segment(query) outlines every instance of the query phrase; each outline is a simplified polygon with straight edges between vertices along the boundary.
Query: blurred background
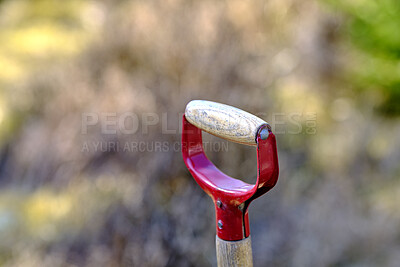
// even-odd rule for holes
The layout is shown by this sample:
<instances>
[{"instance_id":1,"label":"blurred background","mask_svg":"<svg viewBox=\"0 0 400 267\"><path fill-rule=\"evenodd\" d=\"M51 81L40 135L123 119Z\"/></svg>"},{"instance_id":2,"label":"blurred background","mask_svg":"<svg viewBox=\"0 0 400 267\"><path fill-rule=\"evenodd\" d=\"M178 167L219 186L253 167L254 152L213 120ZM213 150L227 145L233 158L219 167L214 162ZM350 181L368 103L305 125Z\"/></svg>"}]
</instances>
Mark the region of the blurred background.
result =
<instances>
[{"instance_id":1,"label":"blurred background","mask_svg":"<svg viewBox=\"0 0 400 267\"><path fill-rule=\"evenodd\" d=\"M233 105L258 115L270 123L277 134L280 174L277 186L266 195L254 201L249 210L255 266L398 266L400 261L400 122L400 6L397 0L320 1L278 0L185 1L181 0L160 1L4 0L0 2L0 266L216 266L214 211L212 201L197 185L185 167L179 150L181 117L187 103L193 99L206 99ZM256 176L256 157L254 148L234 144L203 134L204 141L211 145L206 153L220 169L232 176L252 182ZM134 133L121 132L121 117L129 130L137 127ZM114 133L103 128L117 128Z\"/></svg>"}]
</instances>

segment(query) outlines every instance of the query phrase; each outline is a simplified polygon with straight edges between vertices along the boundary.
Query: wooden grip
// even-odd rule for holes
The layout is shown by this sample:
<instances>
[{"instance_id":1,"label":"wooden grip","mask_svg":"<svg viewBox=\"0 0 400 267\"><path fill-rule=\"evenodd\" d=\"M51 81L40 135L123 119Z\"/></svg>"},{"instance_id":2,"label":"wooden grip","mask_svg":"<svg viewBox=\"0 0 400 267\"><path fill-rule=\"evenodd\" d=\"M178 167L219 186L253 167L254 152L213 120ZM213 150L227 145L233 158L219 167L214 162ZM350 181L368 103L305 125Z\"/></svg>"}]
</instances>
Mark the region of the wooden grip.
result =
<instances>
[{"instance_id":1,"label":"wooden grip","mask_svg":"<svg viewBox=\"0 0 400 267\"><path fill-rule=\"evenodd\" d=\"M263 125L267 124L265 121L249 113L234 107L219 103L202 100L193 100L186 105L185 115L186 119L192 124L204 131L219 137L235 142L248 145L256 145L256 138L259 128Z\"/></svg>"},{"instance_id":2,"label":"wooden grip","mask_svg":"<svg viewBox=\"0 0 400 267\"><path fill-rule=\"evenodd\" d=\"M251 244L251 240L250 236L242 240L238 241L227 241L223 240L216 236L216 243L217 259L218 267L253 267L252 251Z\"/></svg>"}]
</instances>

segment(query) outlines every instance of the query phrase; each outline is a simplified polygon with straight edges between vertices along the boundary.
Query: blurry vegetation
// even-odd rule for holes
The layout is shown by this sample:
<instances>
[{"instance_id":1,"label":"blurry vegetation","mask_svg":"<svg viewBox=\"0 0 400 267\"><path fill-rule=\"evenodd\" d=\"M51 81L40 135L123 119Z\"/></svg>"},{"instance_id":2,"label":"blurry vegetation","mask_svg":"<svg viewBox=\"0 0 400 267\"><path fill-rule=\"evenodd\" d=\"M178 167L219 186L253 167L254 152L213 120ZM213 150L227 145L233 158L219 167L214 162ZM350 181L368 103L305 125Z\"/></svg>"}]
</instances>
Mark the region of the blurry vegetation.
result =
<instances>
[{"instance_id":1,"label":"blurry vegetation","mask_svg":"<svg viewBox=\"0 0 400 267\"><path fill-rule=\"evenodd\" d=\"M19 108L22 102L28 110L31 105L31 94L26 92L19 94L16 90L15 84L21 83L31 75L48 72L55 63L60 63L66 58L80 53L94 36L100 24L102 10L99 9L99 5L94 2L84 1L66 1L38 0L32 1L17 0L13 1L3 1L0 6L0 104L0 121L2 126L0 132L0 142L15 131L23 115L12 103L17 102ZM14 99L21 96L25 99Z\"/></svg>"},{"instance_id":2,"label":"blurry vegetation","mask_svg":"<svg viewBox=\"0 0 400 267\"><path fill-rule=\"evenodd\" d=\"M180 134L162 134L165 125L152 125L144 135L143 124L134 135L101 133L102 113L168 114L167 129L178 129L184 107L191 99L206 99L227 103L259 115L271 123L277 136L281 174L278 184L268 195L255 201L250 211L255 266L398 266L400 217L397 212L400 183L400 128L395 117L400 114L399 89L400 26L399 5L395 0L375 1L230 0L226 1L108 1L0 0L0 266L215 266L214 213L211 201L195 183L183 164L179 151L115 151L103 143L112 142L165 142L173 148L180 140ZM229 143L229 151L207 151L208 156L226 173L249 181L255 180L255 149ZM99 114L100 124L88 128L88 134L81 134L82 116L86 112ZM102 142L106 150L81 151L85 142ZM204 134L205 141L220 142L217 138Z\"/></svg>"},{"instance_id":3,"label":"blurry vegetation","mask_svg":"<svg viewBox=\"0 0 400 267\"><path fill-rule=\"evenodd\" d=\"M380 1L374 0L372 1L327 1L337 10L342 12L346 22L342 35L346 37L352 44L346 43L346 49L351 48L352 54L350 58L346 58L345 70L346 82L358 89L360 93L367 91L373 91L375 96L375 103L380 113L391 117L400 115L400 33L399 29L400 21L400 5L398 1L394 0L386 0Z\"/></svg>"}]
</instances>

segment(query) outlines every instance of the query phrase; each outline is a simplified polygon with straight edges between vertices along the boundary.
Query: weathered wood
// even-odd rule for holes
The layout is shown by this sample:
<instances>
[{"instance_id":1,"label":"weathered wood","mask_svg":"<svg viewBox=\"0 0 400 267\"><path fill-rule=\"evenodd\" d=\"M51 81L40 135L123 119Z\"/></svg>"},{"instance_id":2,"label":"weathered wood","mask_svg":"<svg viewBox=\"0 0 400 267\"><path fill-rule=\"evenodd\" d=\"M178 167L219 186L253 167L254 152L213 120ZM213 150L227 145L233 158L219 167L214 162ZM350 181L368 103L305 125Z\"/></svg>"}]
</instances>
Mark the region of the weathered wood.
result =
<instances>
[{"instance_id":1,"label":"weathered wood","mask_svg":"<svg viewBox=\"0 0 400 267\"><path fill-rule=\"evenodd\" d=\"M238 241L227 241L223 240L216 236L216 243L217 259L218 267L253 267L252 251L251 244L251 240L250 236L245 239Z\"/></svg>"},{"instance_id":2,"label":"weathered wood","mask_svg":"<svg viewBox=\"0 0 400 267\"><path fill-rule=\"evenodd\" d=\"M219 103L202 100L193 100L186 105L185 115L186 119L192 124L206 132L225 139L235 142L248 145L256 145L256 137L258 129L263 125L267 124L265 121L249 113L234 107Z\"/></svg>"}]
</instances>

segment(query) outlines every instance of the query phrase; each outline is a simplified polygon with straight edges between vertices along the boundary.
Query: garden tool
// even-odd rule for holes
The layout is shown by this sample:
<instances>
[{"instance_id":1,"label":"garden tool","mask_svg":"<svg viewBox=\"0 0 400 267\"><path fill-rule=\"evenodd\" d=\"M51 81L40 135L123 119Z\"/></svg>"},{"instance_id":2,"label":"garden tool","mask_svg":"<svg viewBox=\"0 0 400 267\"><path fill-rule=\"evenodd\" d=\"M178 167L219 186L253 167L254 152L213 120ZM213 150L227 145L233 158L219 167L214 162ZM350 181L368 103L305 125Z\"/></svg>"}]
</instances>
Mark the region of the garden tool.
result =
<instances>
[{"instance_id":1,"label":"garden tool","mask_svg":"<svg viewBox=\"0 0 400 267\"><path fill-rule=\"evenodd\" d=\"M232 266L253 266L252 254L248 211L249 203L269 191L277 182L279 170L275 135L271 132L271 126L261 119L249 113L227 105L209 101L199 100L193 100L187 104L183 117L182 140L182 153L185 164L196 181L200 186L212 199L215 205L216 221L216 244L217 262L219 267ZM205 155L202 142L202 131L238 143L257 147L257 179L256 184L252 185L224 174Z\"/></svg>"}]
</instances>

